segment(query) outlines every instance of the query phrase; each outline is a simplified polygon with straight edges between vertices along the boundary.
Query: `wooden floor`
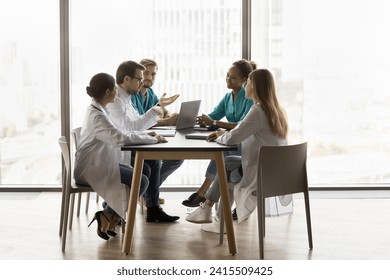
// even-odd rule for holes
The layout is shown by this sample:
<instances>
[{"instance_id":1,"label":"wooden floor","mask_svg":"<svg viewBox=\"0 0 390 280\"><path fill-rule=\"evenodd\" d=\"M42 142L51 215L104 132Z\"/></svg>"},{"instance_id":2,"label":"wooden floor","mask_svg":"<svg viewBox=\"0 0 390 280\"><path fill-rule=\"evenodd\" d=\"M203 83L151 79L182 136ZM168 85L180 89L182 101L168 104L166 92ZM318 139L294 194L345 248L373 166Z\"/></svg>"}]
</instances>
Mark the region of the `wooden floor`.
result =
<instances>
[{"instance_id":1,"label":"wooden floor","mask_svg":"<svg viewBox=\"0 0 390 280\"><path fill-rule=\"evenodd\" d=\"M66 252L61 252L61 239L58 234L61 194L54 192L43 192L41 193L0 193L0 260L61 260L65 259L80 260L124 260L128 259L147 260L158 260L162 259L173 260L217 260L239 260L258 259L257 219L255 214L241 224L234 222L237 243L239 252L234 257L228 253L226 235L224 245L218 245L218 234L203 232L198 224L192 224L185 221L185 207L180 203L189 193L162 193L167 203L162 207L170 214L180 215L181 219L177 223L171 224L146 223L137 209L135 232L132 253L126 255L121 252L122 236L105 241L96 235L96 222L89 229L87 226L95 211L102 206L95 203L93 194L91 197L89 214L82 213L80 218L75 218L73 228L68 234ZM312 195L311 204L314 248L311 252L308 247L303 201L300 197L294 199L295 207L292 217L266 218L265 259L275 260L390 260L390 198L337 198Z\"/></svg>"}]
</instances>

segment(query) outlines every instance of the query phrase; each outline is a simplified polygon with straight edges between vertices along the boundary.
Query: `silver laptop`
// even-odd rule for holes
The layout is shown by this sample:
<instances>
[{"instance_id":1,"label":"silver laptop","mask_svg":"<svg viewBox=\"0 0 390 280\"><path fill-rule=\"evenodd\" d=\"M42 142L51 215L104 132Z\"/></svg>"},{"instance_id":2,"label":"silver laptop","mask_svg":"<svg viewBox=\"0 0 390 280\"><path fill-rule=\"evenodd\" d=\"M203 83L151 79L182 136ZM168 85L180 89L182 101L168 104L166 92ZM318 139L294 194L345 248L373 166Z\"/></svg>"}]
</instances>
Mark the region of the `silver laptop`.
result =
<instances>
[{"instance_id":1,"label":"silver laptop","mask_svg":"<svg viewBox=\"0 0 390 280\"><path fill-rule=\"evenodd\" d=\"M201 100L196 100L192 101L182 102L179 115L177 120L176 129L177 130L194 127L195 126L200 107Z\"/></svg>"},{"instance_id":2,"label":"silver laptop","mask_svg":"<svg viewBox=\"0 0 390 280\"><path fill-rule=\"evenodd\" d=\"M173 129L180 130L188 128L191 128L195 126L200 107L201 100L192 100L194 101L190 101L182 102L181 105L178 118L177 121L176 126L156 126L149 129L151 130L171 130Z\"/></svg>"}]
</instances>

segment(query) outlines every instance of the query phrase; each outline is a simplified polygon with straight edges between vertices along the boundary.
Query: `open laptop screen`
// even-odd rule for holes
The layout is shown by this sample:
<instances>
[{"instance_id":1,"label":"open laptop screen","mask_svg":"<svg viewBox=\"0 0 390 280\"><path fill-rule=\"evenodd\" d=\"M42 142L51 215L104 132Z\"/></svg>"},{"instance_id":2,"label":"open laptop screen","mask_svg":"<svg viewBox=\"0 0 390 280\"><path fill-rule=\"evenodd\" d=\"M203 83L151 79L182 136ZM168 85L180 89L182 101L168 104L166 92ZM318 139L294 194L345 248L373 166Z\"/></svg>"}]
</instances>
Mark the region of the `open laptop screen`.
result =
<instances>
[{"instance_id":1,"label":"open laptop screen","mask_svg":"<svg viewBox=\"0 0 390 280\"><path fill-rule=\"evenodd\" d=\"M199 112L201 100L196 100L192 101L182 102L177 122L176 127L177 130L194 127L195 126L197 117Z\"/></svg>"},{"instance_id":2,"label":"open laptop screen","mask_svg":"<svg viewBox=\"0 0 390 280\"><path fill-rule=\"evenodd\" d=\"M192 100L194 101L190 101L182 102L181 105L178 118L177 121L176 126L156 126L149 129L154 130L152 129L160 130L170 130L174 129L179 130L189 128L191 128L195 126L200 107L201 100Z\"/></svg>"}]
</instances>

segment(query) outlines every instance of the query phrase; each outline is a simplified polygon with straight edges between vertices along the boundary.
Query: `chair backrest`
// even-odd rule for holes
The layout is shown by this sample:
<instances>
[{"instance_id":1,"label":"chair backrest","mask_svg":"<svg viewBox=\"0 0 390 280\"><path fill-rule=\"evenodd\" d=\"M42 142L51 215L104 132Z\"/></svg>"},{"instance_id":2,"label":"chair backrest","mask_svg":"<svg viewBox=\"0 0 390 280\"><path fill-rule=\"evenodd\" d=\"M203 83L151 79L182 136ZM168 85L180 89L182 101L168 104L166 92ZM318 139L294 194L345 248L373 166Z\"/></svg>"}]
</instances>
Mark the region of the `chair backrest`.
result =
<instances>
[{"instance_id":1,"label":"chair backrest","mask_svg":"<svg viewBox=\"0 0 390 280\"><path fill-rule=\"evenodd\" d=\"M75 149L77 150L78 145L79 143L81 132L81 127L78 127L74 129L71 132L71 133L74 144Z\"/></svg>"},{"instance_id":2,"label":"chair backrest","mask_svg":"<svg viewBox=\"0 0 390 280\"><path fill-rule=\"evenodd\" d=\"M301 192L307 192L308 189L306 163L307 155L307 142L295 145L279 146L265 146L261 147L259 152L258 177L258 184L260 188L258 191L263 191L263 197L270 197Z\"/></svg>"},{"instance_id":3,"label":"chair backrest","mask_svg":"<svg viewBox=\"0 0 390 280\"><path fill-rule=\"evenodd\" d=\"M69 146L65 136L61 136L58 141L59 144L61 149L62 155L64 162L67 174L69 177L70 169L70 155Z\"/></svg>"}]
</instances>

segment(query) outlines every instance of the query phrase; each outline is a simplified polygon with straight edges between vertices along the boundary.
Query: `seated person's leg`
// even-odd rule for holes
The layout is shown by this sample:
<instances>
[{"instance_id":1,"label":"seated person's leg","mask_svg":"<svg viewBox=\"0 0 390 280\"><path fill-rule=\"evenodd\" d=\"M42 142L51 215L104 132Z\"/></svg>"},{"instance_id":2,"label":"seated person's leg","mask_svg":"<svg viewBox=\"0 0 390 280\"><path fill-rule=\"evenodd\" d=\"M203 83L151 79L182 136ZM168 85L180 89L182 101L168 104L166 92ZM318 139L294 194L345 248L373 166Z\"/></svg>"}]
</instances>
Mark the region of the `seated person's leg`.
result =
<instances>
[{"instance_id":1,"label":"seated person's leg","mask_svg":"<svg viewBox=\"0 0 390 280\"><path fill-rule=\"evenodd\" d=\"M186 220L193 223L212 223L212 207L214 203L218 202L220 196L219 187L219 181L217 177L213 182L212 186L209 189L207 193L207 198L204 203L201 202L199 207L191 213L187 215Z\"/></svg>"},{"instance_id":2,"label":"seated person's leg","mask_svg":"<svg viewBox=\"0 0 390 280\"><path fill-rule=\"evenodd\" d=\"M160 173L160 187L166 179L169 176L177 169L181 166L184 161L185 160L162 160L162 163ZM165 201L164 199L160 197L159 199L159 203L164 205Z\"/></svg>"},{"instance_id":3,"label":"seated person's leg","mask_svg":"<svg viewBox=\"0 0 390 280\"><path fill-rule=\"evenodd\" d=\"M161 162L157 160L147 160L145 161L144 162L144 166L148 166L151 172L150 171L149 182L149 186L145 194L146 204L147 207L155 207L159 205L159 190L160 174ZM158 186L157 188L155 187Z\"/></svg>"},{"instance_id":4,"label":"seated person's leg","mask_svg":"<svg viewBox=\"0 0 390 280\"><path fill-rule=\"evenodd\" d=\"M121 182L131 188L131 185L133 173L133 167L131 166L120 164L120 168ZM144 175L141 176L141 181L139 195L140 196L144 195L149 185L149 179Z\"/></svg>"},{"instance_id":5,"label":"seated person's leg","mask_svg":"<svg viewBox=\"0 0 390 280\"><path fill-rule=\"evenodd\" d=\"M149 165L145 164L144 163L142 172L148 179L151 175L151 170ZM129 164L133 167L134 167L135 157L131 157L131 164Z\"/></svg>"},{"instance_id":6,"label":"seated person's leg","mask_svg":"<svg viewBox=\"0 0 390 280\"><path fill-rule=\"evenodd\" d=\"M95 218L99 220L98 223L98 230L97 232L100 237L108 241L109 236L116 236L115 228L121 220L121 217L105 202L102 203L104 211L99 211L95 214ZM132 180L133 170L131 166L120 164L119 166L121 179L121 183L125 184L126 186L130 188ZM141 179L139 196L145 192L147 188L149 183L148 178L144 175L142 175Z\"/></svg>"},{"instance_id":7,"label":"seated person's leg","mask_svg":"<svg viewBox=\"0 0 390 280\"><path fill-rule=\"evenodd\" d=\"M226 151L224 153L225 167L228 172L233 170L237 168L237 161L239 161L239 165L241 161L241 157L239 151ZM206 171L205 178L212 182L216 177L217 173L217 169L215 161L210 161L210 162ZM211 182L207 189L204 190L203 193L200 193L200 190L198 190L198 194L202 194L202 196L204 196L211 185Z\"/></svg>"},{"instance_id":8,"label":"seated person's leg","mask_svg":"<svg viewBox=\"0 0 390 280\"><path fill-rule=\"evenodd\" d=\"M241 160L241 156L237 155L230 155L225 157L225 167L227 171L227 175L229 183L230 182L235 183L239 182L242 178L242 173ZM241 172L240 170L241 167Z\"/></svg>"},{"instance_id":9,"label":"seated person's leg","mask_svg":"<svg viewBox=\"0 0 390 280\"><path fill-rule=\"evenodd\" d=\"M212 207L215 203L219 201L220 197L220 189L218 176L214 181L212 185L209 189L206 195L206 200L204 204L203 204L194 211L187 216L186 219L187 221L197 223L214 223L212 216ZM227 156L225 159L225 167L229 175L230 174L239 167L241 166L241 157L237 156ZM229 189L231 199L230 202L232 206L234 200L233 195L232 189L235 183L231 183L228 176ZM220 217L220 213L218 210L217 216ZM217 218L218 222L220 220Z\"/></svg>"},{"instance_id":10,"label":"seated person's leg","mask_svg":"<svg viewBox=\"0 0 390 280\"><path fill-rule=\"evenodd\" d=\"M193 193L188 199L183 201L182 204L188 207L196 207L200 205L200 203L205 201L205 195L212 184L216 176L217 172L216 164L215 161L210 161L210 162L206 171L205 178L205 179L201 186L196 193ZM236 157L240 157L240 152L239 150L237 151L230 151L224 152L225 160L226 162L226 157L234 156Z\"/></svg>"},{"instance_id":11,"label":"seated person's leg","mask_svg":"<svg viewBox=\"0 0 390 280\"><path fill-rule=\"evenodd\" d=\"M145 193L145 197L147 209L146 222L155 222L157 221L162 222L172 222L177 220L181 217L175 216L171 216L165 213L159 204L159 192L160 174L161 162L157 160L149 160L144 163L150 166L151 171L151 175L149 179L149 186Z\"/></svg>"},{"instance_id":12,"label":"seated person's leg","mask_svg":"<svg viewBox=\"0 0 390 280\"><path fill-rule=\"evenodd\" d=\"M152 177L151 176L151 169L149 165L144 161L142 172L144 176L145 175L148 178ZM135 157L131 157L131 166L133 166L134 168ZM161 204L161 201L160 202Z\"/></svg>"},{"instance_id":13,"label":"seated person's leg","mask_svg":"<svg viewBox=\"0 0 390 280\"><path fill-rule=\"evenodd\" d=\"M169 176L177 169L181 166L184 161L185 160L163 160L162 163L160 173L160 187L162 184L166 179Z\"/></svg>"},{"instance_id":14,"label":"seated person's leg","mask_svg":"<svg viewBox=\"0 0 390 280\"><path fill-rule=\"evenodd\" d=\"M214 160L210 161L207 169L206 172L204 181L199 189L189 197L187 197L189 198L181 203L185 206L190 207L197 207L206 200L204 196L214 180L216 175L216 165Z\"/></svg>"}]
</instances>

